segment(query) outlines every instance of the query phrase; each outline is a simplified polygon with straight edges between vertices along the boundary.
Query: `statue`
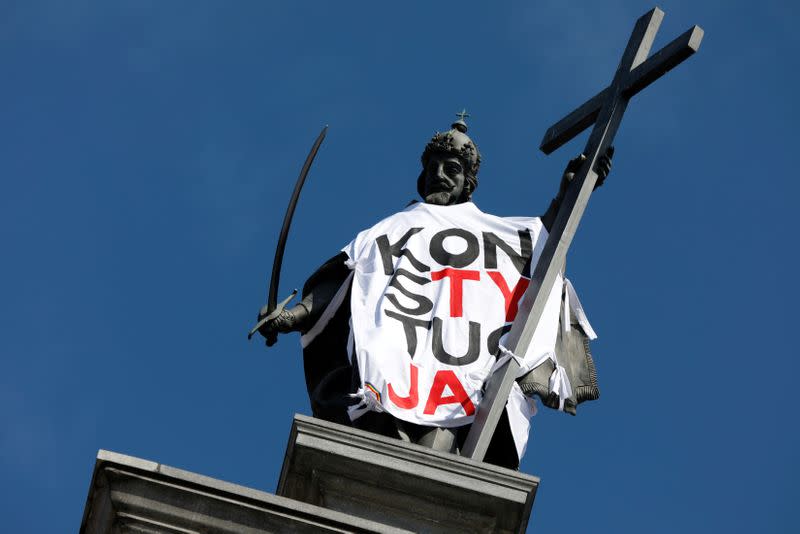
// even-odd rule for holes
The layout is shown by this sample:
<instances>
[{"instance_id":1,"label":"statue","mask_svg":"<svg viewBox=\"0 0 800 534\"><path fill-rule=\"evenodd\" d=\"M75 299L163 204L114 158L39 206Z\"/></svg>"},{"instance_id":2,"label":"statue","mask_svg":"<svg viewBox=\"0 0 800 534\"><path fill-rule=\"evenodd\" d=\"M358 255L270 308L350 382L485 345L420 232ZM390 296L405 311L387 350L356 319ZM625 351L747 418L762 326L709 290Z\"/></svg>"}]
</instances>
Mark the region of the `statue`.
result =
<instances>
[{"instance_id":1,"label":"statue","mask_svg":"<svg viewBox=\"0 0 800 534\"><path fill-rule=\"evenodd\" d=\"M532 256L539 254L570 182L586 158L580 155L567 165L557 194L542 217L504 219L480 212L471 200L477 186L481 157L476 145L467 134L466 113L461 112L449 131L435 134L423 151L417 189L423 203L412 202L405 210L362 232L350 245L319 268L305 283L300 303L266 320L268 309L261 309L258 332L270 341L277 333L300 332L306 381L314 416L449 452L457 452L466 437L481 387L502 349L502 336L508 332L517 304L530 280ZM516 411L509 405L486 453L485 461L516 469L526 443L532 396L537 396L545 406L575 414L578 403L599 397L596 378L588 342L594 335L569 281L564 279L553 294L550 348L517 382ZM598 160L598 187L610 172L612 148ZM422 240L429 228L442 218L450 222ZM479 278L496 293L477 293ZM403 376L393 383L379 369L392 366L392 377ZM553 377L559 374L567 388L554 386ZM386 361L382 352L398 355ZM450 368L464 370L470 372L450 373ZM464 251L453 245L461 239Z\"/></svg>"}]
</instances>

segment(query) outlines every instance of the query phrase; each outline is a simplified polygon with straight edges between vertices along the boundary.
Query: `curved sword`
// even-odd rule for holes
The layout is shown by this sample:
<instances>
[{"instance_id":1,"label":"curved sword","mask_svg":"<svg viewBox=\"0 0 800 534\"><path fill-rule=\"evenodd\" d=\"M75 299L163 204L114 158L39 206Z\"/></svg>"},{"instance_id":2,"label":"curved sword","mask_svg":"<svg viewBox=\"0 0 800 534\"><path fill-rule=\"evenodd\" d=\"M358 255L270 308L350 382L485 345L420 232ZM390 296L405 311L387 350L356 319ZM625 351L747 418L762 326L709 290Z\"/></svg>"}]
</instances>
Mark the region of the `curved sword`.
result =
<instances>
[{"instance_id":1,"label":"curved sword","mask_svg":"<svg viewBox=\"0 0 800 534\"><path fill-rule=\"evenodd\" d=\"M304 183L314 159L327 132L327 124L322 130L313 145L305 161L295 185L291 198L287 207L275 252L268 296L267 304L263 309L265 316L248 332L248 340L265 324L279 315L297 293L296 288L290 296L281 302L276 302L283 256L292 218ZM265 338L267 346L273 346L277 341L277 333L273 332Z\"/></svg>"}]
</instances>

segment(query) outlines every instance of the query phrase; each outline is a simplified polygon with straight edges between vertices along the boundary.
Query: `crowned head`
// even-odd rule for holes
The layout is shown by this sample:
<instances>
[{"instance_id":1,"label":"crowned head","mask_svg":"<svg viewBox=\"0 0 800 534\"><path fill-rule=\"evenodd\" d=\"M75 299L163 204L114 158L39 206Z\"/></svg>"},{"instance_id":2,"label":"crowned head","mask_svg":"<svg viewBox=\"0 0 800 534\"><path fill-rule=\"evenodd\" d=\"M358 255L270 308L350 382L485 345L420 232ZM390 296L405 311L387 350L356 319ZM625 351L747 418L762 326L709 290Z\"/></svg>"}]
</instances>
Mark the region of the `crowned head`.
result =
<instances>
[{"instance_id":1,"label":"crowned head","mask_svg":"<svg viewBox=\"0 0 800 534\"><path fill-rule=\"evenodd\" d=\"M424 201L431 204L448 205L470 201L473 193L477 186L477 176L481 159L477 147L466 133L468 128L464 119L468 114L461 112L457 121L452 124L449 131L436 133L427 144L421 157L422 170L417 183L417 189Z\"/></svg>"}]
</instances>

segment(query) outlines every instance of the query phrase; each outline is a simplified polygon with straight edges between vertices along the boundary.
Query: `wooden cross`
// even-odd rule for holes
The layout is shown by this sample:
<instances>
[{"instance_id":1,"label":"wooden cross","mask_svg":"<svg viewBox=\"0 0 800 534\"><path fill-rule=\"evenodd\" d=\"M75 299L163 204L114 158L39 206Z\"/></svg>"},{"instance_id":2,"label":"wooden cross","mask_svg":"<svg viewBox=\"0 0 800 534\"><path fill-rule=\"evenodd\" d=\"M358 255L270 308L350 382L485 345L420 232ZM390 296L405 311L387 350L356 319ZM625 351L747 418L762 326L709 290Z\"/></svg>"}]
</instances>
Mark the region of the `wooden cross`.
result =
<instances>
[{"instance_id":1,"label":"wooden cross","mask_svg":"<svg viewBox=\"0 0 800 534\"><path fill-rule=\"evenodd\" d=\"M649 51L664 15L660 9L654 8L637 21L611 84L548 129L539 148L548 155L594 123L594 127L584 150L586 159L567 190L527 290L520 302L517 316L505 341L505 347L514 354L522 356L526 353L540 320L557 276L563 267L567 251L597 180L596 162L612 143L630 98L697 51L703 36L703 30L696 25L649 58ZM492 375L461 454L477 460L483 460L520 368L515 359L511 359Z\"/></svg>"}]
</instances>

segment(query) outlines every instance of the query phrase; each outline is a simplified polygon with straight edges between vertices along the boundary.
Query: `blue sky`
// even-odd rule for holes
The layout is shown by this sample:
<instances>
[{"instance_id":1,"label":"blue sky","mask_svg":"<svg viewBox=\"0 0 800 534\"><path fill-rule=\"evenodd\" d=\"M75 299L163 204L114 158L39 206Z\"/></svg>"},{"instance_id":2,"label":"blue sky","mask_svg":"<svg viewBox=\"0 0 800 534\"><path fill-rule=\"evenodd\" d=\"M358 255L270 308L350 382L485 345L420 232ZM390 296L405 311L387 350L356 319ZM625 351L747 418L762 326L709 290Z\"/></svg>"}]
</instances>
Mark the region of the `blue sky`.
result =
<instances>
[{"instance_id":1,"label":"blue sky","mask_svg":"<svg viewBox=\"0 0 800 534\"><path fill-rule=\"evenodd\" d=\"M285 259L281 293L286 294L362 229L403 207L414 195L421 150L433 131L445 129L463 106L472 114L469 131L484 155L475 202L485 211L504 216L542 213L556 190L562 167L583 147L584 136L546 157L536 149L546 127L609 83L633 23L653 4L632 0L598 2L206 2L17 0L0 5L0 177L0 492L0 511L9 532L74 532L79 524L97 448L111 449L268 491L275 488L293 412L309 413L297 336L286 336L271 350L245 336L265 296L275 243L291 188L310 144L324 123L331 126L301 198ZM570 253L567 267L600 338L593 346L602 398L580 406L577 418L551 412L537 415L523 470L543 477L530 525L541 532L579 525L601 532L790 532L798 496L800 434L792 401L800 368L795 339L798 258L794 201L800 191L794 172L800 86L794 63L799 50L795 25L800 9L792 2L663 1L665 16L654 51L696 23L707 32L700 52L632 100L617 138L614 168L605 186L594 195Z\"/></svg>"}]
</instances>

